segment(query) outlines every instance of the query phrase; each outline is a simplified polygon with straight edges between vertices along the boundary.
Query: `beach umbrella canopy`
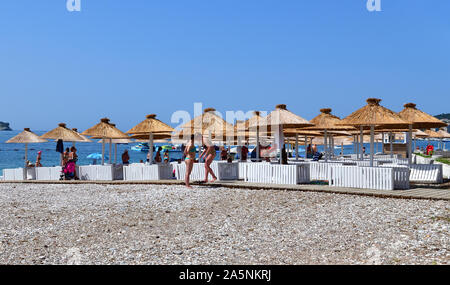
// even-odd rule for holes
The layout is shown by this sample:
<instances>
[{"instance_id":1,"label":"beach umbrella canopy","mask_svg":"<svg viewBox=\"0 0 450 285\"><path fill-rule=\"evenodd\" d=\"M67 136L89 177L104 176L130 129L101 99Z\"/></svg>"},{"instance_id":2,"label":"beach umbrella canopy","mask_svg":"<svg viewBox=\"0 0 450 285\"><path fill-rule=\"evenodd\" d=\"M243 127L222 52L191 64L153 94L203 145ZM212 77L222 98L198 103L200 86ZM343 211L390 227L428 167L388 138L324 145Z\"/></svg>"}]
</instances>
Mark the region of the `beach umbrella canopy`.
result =
<instances>
[{"instance_id":1,"label":"beach umbrella canopy","mask_svg":"<svg viewBox=\"0 0 450 285\"><path fill-rule=\"evenodd\" d=\"M414 136L418 138L424 138L428 137L428 134L420 130L416 130L414 133Z\"/></svg>"},{"instance_id":2,"label":"beach umbrella canopy","mask_svg":"<svg viewBox=\"0 0 450 285\"><path fill-rule=\"evenodd\" d=\"M47 140L42 138L31 131L30 128L24 128L24 130L20 133L6 141L6 143L40 143L47 142Z\"/></svg>"},{"instance_id":3,"label":"beach umbrella canopy","mask_svg":"<svg viewBox=\"0 0 450 285\"><path fill-rule=\"evenodd\" d=\"M157 119L155 114L151 114L146 116L146 119L126 132L128 134L139 134L160 133L170 133L174 131L174 129L168 125Z\"/></svg>"},{"instance_id":4,"label":"beach umbrella canopy","mask_svg":"<svg viewBox=\"0 0 450 285\"><path fill-rule=\"evenodd\" d=\"M24 130L20 133L5 142L8 143L21 143L25 144L25 166L28 159L28 154L27 156L28 150L28 144L31 143L40 143L47 142L47 140L40 137L31 131L30 128L24 128Z\"/></svg>"},{"instance_id":5,"label":"beach umbrella canopy","mask_svg":"<svg viewBox=\"0 0 450 285\"><path fill-rule=\"evenodd\" d=\"M366 129L371 126L379 126L385 129L404 129L408 128L408 122L403 119L396 113L384 107L379 104L381 99L374 98L370 98L365 101L369 104L359 109L343 119L337 124L342 125L347 125L357 127L362 127Z\"/></svg>"},{"instance_id":6,"label":"beach umbrella canopy","mask_svg":"<svg viewBox=\"0 0 450 285\"><path fill-rule=\"evenodd\" d=\"M379 104L382 99L372 98L366 99L367 105L359 109L343 119L337 124L342 125L348 125L358 127L360 128L361 133L364 128L370 128L371 132L371 140L370 165L373 166L374 146L373 142L374 132L375 127L379 126L385 129L407 128L409 126L408 122L404 120L396 113L384 107ZM362 158L362 151L361 153L361 160Z\"/></svg>"},{"instance_id":7,"label":"beach umbrella canopy","mask_svg":"<svg viewBox=\"0 0 450 285\"><path fill-rule=\"evenodd\" d=\"M97 138L107 138L114 139L129 138L129 136L123 132L118 129L114 124L111 124L109 119L107 118L102 118L99 123L81 133L82 135L89 136Z\"/></svg>"},{"instance_id":8,"label":"beach umbrella canopy","mask_svg":"<svg viewBox=\"0 0 450 285\"><path fill-rule=\"evenodd\" d=\"M183 135L187 136L198 133L204 135L209 135L210 133L216 137L218 137L234 129L233 125L227 122L220 116L218 114L214 108L205 108L202 115L196 117L189 122L185 124L180 127L183 131Z\"/></svg>"},{"instance_id":9,"label":"beach umbrella canopy","mask_svg":"<svg viewBox=\"0 0 450 285\"><path fill-rule=\"evenodd\" d=\"M267 116L251 123L249 126L250 128L254 128L258 126L261 127L266 127L270 131L272 127L280 126L284 129L285 128L303 128L313 126L313 124L301 117L287 110L287 106L284 104L280 104L276 106L274 111L273 111Z\"/></svg>"},{"instance_id":10,"label":"beach umbrella canopy","mask_svg":"<svg viewBox=\"0 0 450 285\"><path fill-rule=\"evenodd\" d=\"M163 139L168 138L164 135L169 133L173 133L174 129L168 125L157 119L155 114L146 115L146 119L135 126L127 132L128 134L141 135L147 136L149 141L149 156L152 158L153 156L153 140L155 139L154 134L163 134L163 136L160 135L157 139ZM143 137L138 136L135 138L143 139ZM151 164L153 163L153 159L149 159Z\"/></svg>"},{"instance_id":11,"label":"beach umbrella canopy","mask_svg":"<svg viewBox=\"0 0 450 285\"><path fill-rule=\"evenodd\" d=\"M75 132L74 131L67 128L65 123L60 123L57 128L54 129L40 136L40 137L44 139L48 139L61 140L65 142L85 142L85 139Z\"/></svg>"},{"instance_id":12,"label":"beach umbrella canopy","mask_svg":"<svg viewBox=\"0 0 450 285\"><path fill-rule=\"evenodd\" d=\"M450 138L450 134L444 130L440 130L436 132L440 135L441 135L441 138Z\"/></svg>"},{"instance_id":13,"label":"beach umbrella canopy","mask_svg":"<svg viewBox=\"0 0 450 285\"><path fill-rule=\"evenodd\" d=\"M121 131L113 124L112 124L108 118L102 118L99 123L81 133L82 135L89 136L93 138L110 139L127 139L130 137ZM102 146L102 151L103 157L105 152L104 147L105 149L105 142L103 139ZM102 166L104 163L104 156L102 159ZM111 143L110 145L110 154L111 152Z\"/></svg>"},{"instance_id":14,"label":"beach umbrella canopy","mask_svg":"<svg viewBox=\"0 0 450 285\"><path fill-rule=\"evenodd\" d=\"M321 113L317 116L310 120L310 123L314 124L314 126L303 128L303 130L317 130L322 131L320 130L339 131L352 131L356 130L354 126L350 126L340 125L341 121L340 118L332 114L331 113L332 109L330 108L324 108L319 110Z\"/></svg>"},{"instance_id":15,"label":"beach umbrella canopy","mask_svg":"<svg viewBox=\"0 0 450 285\"><path fill-rule=\"evenodd\" d=\"M442 138L442 134L441 134L438 132L431 130L427 130L423 131L428 135L428 138Z\"/></svg>"},{"instance_id":16,"label":"beach umbrella canopy","mask_svg":"<svg viewBox=\"0 0 450 285\"><path fill-rule=\"evenodd\" d=\"M416 108L416 104L412 103L408 103L404 105L404 109L399 112L400 117L409 123L408 149L408 155L410 165L412 162L412 148L411 144L412 134L412 128L437 128L447 126L447 124L440 120Z\"/></svg>"},{"instance_id":17,"label":"beach umbrella canopy","mask_svg":"<svg viewBox=\"0 0 450 285\"><path fill-rule=\"evenodd\" d=\"M416 108L416 104L412 103L408 103L404 105L404 109L398 113L401 118L411 124L413 128L420 129L438 128L447 126L446 123L430 115Z\"/></svg>"}]
</instances>

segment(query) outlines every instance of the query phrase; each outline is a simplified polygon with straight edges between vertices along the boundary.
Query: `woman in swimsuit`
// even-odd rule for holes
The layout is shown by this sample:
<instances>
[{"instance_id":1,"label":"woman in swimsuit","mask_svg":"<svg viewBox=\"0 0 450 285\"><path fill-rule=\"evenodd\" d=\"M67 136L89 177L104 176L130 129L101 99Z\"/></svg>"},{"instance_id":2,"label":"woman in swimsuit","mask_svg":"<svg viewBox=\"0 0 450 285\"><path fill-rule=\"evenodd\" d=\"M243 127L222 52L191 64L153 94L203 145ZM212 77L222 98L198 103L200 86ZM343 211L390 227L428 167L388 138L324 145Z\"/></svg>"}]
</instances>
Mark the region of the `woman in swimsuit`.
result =
<instances>
[{"instance_id":1,"label":"woman in swimsuit","mask_svg":"<svg viewBox=\"0 0 450 285\"><path fill-rule=\"evenodd\" d=\"M210 182L214 182L217 178L211 168L210 165L214 159L216 155L216 151L214 145L209 141L207 141L203 138L202 137L203 143L206 147L202 153L199 158L200 160L203 156L204 157L205 163L205 178L204 183L208 182L208 174L211 174L213 178Z\"/></svg>"},{"instance_id":2,"label":"woman in swimsuit","mask_svg":"<svg viewBox=\"0 0 450 285\"><path fill-rule=\"evenodd\" d=\"M194 142L195 135L191 135L190 141L189 141L184 150L186 168L185 181L185 183L186 187L191 188L189 181L189 178L192 171L193 165L195 158L196 150Z\"/></svg>"}]
</instances>

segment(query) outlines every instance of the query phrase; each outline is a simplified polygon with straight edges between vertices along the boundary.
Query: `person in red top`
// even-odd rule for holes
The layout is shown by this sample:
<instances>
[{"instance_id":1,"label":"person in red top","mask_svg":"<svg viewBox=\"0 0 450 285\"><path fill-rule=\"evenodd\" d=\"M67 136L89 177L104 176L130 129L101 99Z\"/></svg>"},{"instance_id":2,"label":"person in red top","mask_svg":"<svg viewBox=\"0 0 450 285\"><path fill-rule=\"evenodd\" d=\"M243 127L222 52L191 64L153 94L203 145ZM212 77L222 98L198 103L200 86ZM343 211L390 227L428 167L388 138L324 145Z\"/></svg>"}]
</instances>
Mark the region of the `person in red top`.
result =
<instances>
[{"instance_id":1,"label":"person in red top","mask_svg":"<svg viewBox=\"0 0 450 285\"><path fill-rule=\"evenodd\" d=\"M431 145L427 145L426 149L426 153L427 155L431 155L434 149L435 148Z\"/></svg>"}]
</instances>

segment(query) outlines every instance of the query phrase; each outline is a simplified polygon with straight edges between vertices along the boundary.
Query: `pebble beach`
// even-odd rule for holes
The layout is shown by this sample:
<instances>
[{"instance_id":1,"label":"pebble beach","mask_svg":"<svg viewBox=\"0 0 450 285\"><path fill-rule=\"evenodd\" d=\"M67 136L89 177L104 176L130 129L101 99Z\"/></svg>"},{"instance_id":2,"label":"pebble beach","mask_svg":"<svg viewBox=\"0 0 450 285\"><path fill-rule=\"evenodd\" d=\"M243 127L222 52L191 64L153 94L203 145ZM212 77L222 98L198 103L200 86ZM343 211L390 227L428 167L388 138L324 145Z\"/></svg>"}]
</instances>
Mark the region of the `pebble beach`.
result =
<instances>
[{"instance_id":1,"label":"pebble beach","mask_svg":"<svg viewBox=\"0 0 450 285\"><path fill-rule=\"evenodd\" d=\"M357 264L450 264L450 202L425 200L379 198L349 195L295 191L234 189L208 186L195 186L191 189L175 185L102 185L86 184L78 185L56 184L0 184L0 264Z\"/></svg>"}]
</instances>

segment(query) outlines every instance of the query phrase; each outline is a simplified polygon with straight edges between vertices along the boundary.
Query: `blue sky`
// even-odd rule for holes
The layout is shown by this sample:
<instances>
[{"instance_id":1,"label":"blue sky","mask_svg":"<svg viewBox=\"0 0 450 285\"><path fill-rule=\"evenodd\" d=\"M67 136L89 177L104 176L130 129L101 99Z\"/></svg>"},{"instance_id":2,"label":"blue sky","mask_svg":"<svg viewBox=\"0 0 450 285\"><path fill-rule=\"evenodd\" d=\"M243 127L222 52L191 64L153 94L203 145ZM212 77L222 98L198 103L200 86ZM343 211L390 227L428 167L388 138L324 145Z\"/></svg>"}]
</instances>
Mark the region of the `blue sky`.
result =
<instances>
[{"instance_id":1,"label":"blue sky","mask_svg":"<svg viewBox=\"0 0 450 285\"><path fill-rule=\"evenodd\" d=\"M331 107L336 115L343 117L364 105L367 97L383 98L382 105L400 112L404 103L415 102L420 109L432 114L450 112L450 0L382 0L382 12L367 12L365 0L139 0L81 0L82 12L67 12L65 0L1 0L0 5L0 121L9 121L14 129L29 127L35 130L47 130L62 122L83 130L98 122L101 117L107 116L125 131L141 121L147 113L156 113L161 120L168 122L175 110L193 111L193 102L202 102L205 107L213 107L222 112L229 110L272 110L276 104L285 103L290 110L307 119L317 116L320 108Z\"/></svg>"}]
</instances>

